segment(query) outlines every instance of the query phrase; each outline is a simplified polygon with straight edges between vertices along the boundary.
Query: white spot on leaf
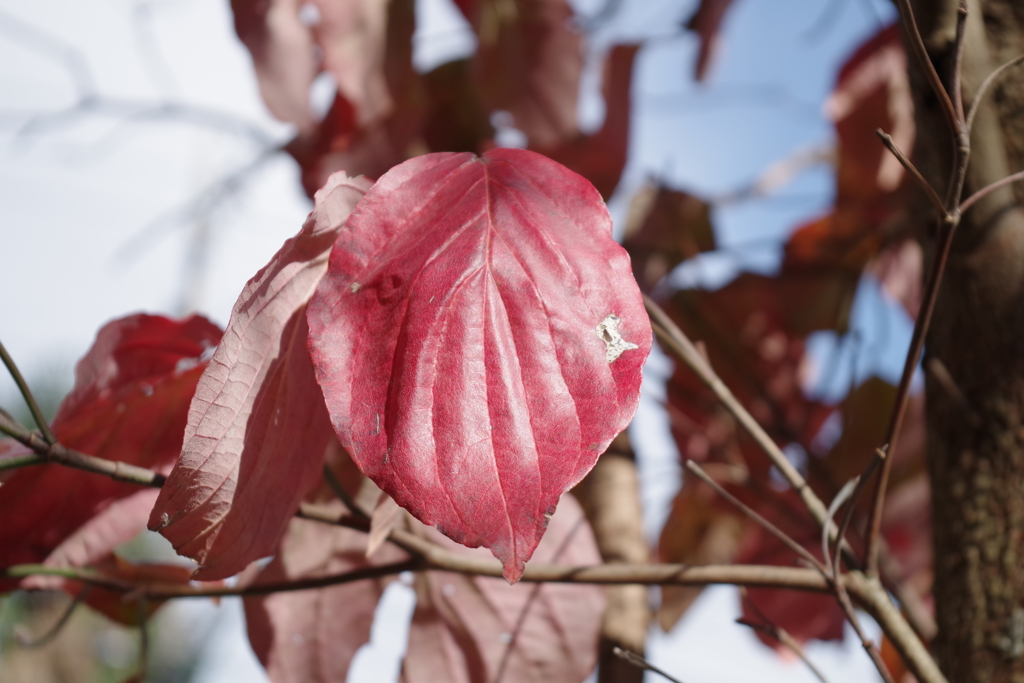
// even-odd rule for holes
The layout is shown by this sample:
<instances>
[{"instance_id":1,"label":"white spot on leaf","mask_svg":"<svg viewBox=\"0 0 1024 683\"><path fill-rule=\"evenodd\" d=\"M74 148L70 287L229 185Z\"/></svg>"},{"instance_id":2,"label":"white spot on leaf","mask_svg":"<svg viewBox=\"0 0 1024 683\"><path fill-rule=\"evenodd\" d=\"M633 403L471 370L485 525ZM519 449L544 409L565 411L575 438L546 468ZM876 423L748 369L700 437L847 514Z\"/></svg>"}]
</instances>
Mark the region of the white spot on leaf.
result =
<instances>
[{"instance_id":1,"label":"white spot on leaf","mask_svg":"<svg viewBox=\"0 0 1024 683\"><path fill-rule=\"evenodd\" d=\"M610 314L596 326L597 336L606 344L606 360L610 363L614 361L624 352L628 350L639 349L638 345L624 340L618 330L621 319L614 314Z\"/></svg>"},{"instance_id":2,"label":"white spot on leaf","mask_svg":"<svg viewBox=\"0 0 1024 683\"><path fill-rule=\"evenodd\" d=\"M360 289L361 285L361 284L357 282L353 282L350 286L350 291L351 293L355 293Z\"/></svg>"}]
</instances>

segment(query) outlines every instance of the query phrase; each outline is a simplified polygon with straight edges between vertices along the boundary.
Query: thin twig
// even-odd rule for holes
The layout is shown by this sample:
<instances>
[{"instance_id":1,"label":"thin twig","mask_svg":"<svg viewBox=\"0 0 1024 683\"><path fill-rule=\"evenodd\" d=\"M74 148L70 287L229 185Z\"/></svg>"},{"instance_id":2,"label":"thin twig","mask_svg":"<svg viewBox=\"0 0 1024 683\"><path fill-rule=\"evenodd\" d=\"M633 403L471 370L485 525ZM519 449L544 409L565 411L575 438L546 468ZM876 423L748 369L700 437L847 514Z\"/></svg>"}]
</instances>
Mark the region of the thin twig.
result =
<instances>
[{"instance_id":1,"label":"thin twig","mask_svg":"<svg viewBox=\"0 0 1024 683\"><path fill-rule=\"evenodd\" d=\"M689 460L685 463L687 468L720 495L805 560L820 572L825 578L829 577L829 572L825 565L804 547L783 531L727 491L716 482L693 460Z\"/></svg>"},{"instance_id":2,"label":"thin twig","mask_svg":"<svg viewBox=\"0 0 1024 683\"><path fill-rule=\"evenodd\" d=\"M16 439L36 452L33 456L21 456L4 459L0 458L0 471L33 465L56 464L108 476L116 481L122 481L150 487L161 488L166 480L166 476L156 471L120 461L114 461L86 454L67 448L59 443L48 444L38 433L33 432L27 433L14 428L0 420L0 430Z\"/></svg>"},{"instance_id":3,"label":"thin twig","mask_svg":"<svg viewBox=\"0 0 1024 683\"><path fill-rule=\"evenodd\" d=\"M910 2L910 0L896 0L902 24L907 35L912 49L918 62L939 102L946 122L950 131L953 135L958 135L958 121L954 106L932 62L917 25Z\"/></svg>"},{"instance_id":4,"label":"thin twig","mask_svg":"<svg viewBox=\"0 0 1024 683\"><path fill-rule=\"evenodd\" d=\"M832 522L836 513L856 489L861 477L855 477L854 479L847 482L836 495L828 509L828 518L830 523ZM842 553L836 552L837 558L834 566L830 549L829 536L826 530L829 527L823 527L821 540L823 561L826 566L833 565L832 575L837 577L839 573L838 566L838 556ZM837 539L842 539L845 535L845 528L841 525L837 534Z\"/></svg>"},{"instance_id":5,"label":"thin twig","mask_svg":"<svg viewBox=\"0 0 1024 683\"><path fill-rule=\"evenodd\" d=\"M46 441L50 444L56 443L56 438L51 431L47 421L20 371L2 343L0 341L0 358L15 382L30 411L32 416Z\"/></svg>"},{"instance_id":6,"label":"thin twig","mask_svg":"<svg viewBox=\"0 0 1024 683\"><path fill-rule=\"evenodd\" d=\"M918 364L937 299L940 285L948 259L954 235L959 224L963 208L958 202L964 186L970 153L970 141L963 116L962 106L954 108L929 58L914 19L909 0L897 0L904 25L912 38L911 43L932 86L938 96L954 142L953 166L945 202L945 213L939 220L937 257L933 263L925 287L922 305L917 318L897 392L896 400L883 444L879 452L884 455L871 504L865 555L865 565L869 576L877 577L882 513L887 487L896 448L909 400L911 381ZM966 31L967 9L965 0L959 0L956 39L953 47L957 64L953 79L953 92L960 98L960 68Z\"/></svg>"},{"instance_id":7,"label":"thin twig","mask_svg":"<svg viewBox=\"0 0 1024 683\"><path fill-rule=\"evenodd\" d=\"M142 594L151 600L265 595L275 593L316 589L360 580L429 569L454 572L468 575L502 578L502 564L492 558L467 556L454 553L405 532L433 549L422 557L390 564L374 566L326 576L239 587L157 584L137 585L127 581L109 577L89 568L63 568L36 564L17 565L0 570L0 576L19 578L37 575L56 576L85 583L121 593ZM521 581L529 583L535 582L610 585L633 584L686 586L735 585L825 593L831 592L829 585L815 569L766 565L703 565L624 563L578 566L528 563Z\"/></svg>"},{"instance_id":8,"label":"thin twig","mask_svg":"<svg viewBox=\"0 0 1024 683\"><path fill-rule=\"evenodd\" d=\"M138 624L140 639L140 646L138 666L138 675L139 680L145 680L148 667L150 643L147 627L147 600L145 594L141 594L138 598L137 603Z\"/></svg>"},{"instance_id":9,"label":"thin twig","mask_svg":"<svg viewBox=\"0 0 1024 683\"><path fill-rule=\"evenodd\" d=\"M941 281L949 255L958 218L956 222L945 223L946 229L942 231L937 258L933 264L925 288L924 299L913 332L900 381L897 390L896 401L881 449L885 452L881 472L874 493L869 521L866 554L866 564L869 574L877 575L878 552L882 510L888 477L908 404L911 385L923 348L925 337L933 315Z\"/></svg>"},{"instance_id":10,"label":"thin twig","mask_svg":"<svg viewBox=\"0 0 1024 683\"><path fill-rule=\"evenodd\" d=\"M348 509L352 514L369 519L369 515L364 511L348 493L330 466L325 463L323 467L323 475L325 480L335 495Z\"/></svg>"},{"instance_id":11,"label":"thin twig","mask_svg":"<svg viewBox=\"0 0 1024 683\"><path fill-rule=\"evenodd\" d=\"M1011 60L1003 64L992 72L982 83L979 87L976 93L966 118L966 126L968 133L973 129L973 122L984 96L991 85L1010 68L1024 62L1024 54Z\"/></svg>"},{"instance_id":12,"label":"thin twig","mask_svg":"<svg viewBox=\"0 0 1024 683\"><path fill-rule=\"evenodd\" d=\"M613 653L620 658L638 668L656 673L672 683L683 683L678 679L651 664L642 657L635 653L616 646L613 649Z\"/></svg>"},{"instance_id":13,"label":"thin twig","mask_svg":"<svg viewBox=\"0 0 1024 683\"><path fill-rule=\"evenodd\" d=\"M939 212L940 216L946 216L946 209L941 198L928 181L923 176L920 172L902 152L893 141L892 137L879 128L876 133L890 152L894 155L901 164L916 182Z\"/></svg>"},{"instance_id":14,"label":"thin twig","mask_svg":"<svg viewBox=\"0 0 1024 683\"><path fill-rule=\"evenodd\" d=\"M954 45L955 53L951 77L951 96L955 109L956 119L958 126L962 131L965 120L962 92L962 66L965 42L966 24L968 12L966 0L959 0Z\"/></svg>"},{"instance_id":15,"label":"thin twig","mask_svg":"<svg viewBox=\"0 0 1024 683\"><path fill-rule=\"evenodd\" d=\"M795 654L822 683L829 683L824 675L807 656L801 644L784 629L778 626L764 614L756 604L749 597L747 590L741 586L740 591L741 598L756 614L762 623L756 623L740 618L735 622L772 637Z\"/></svg>"},{"instance_id":16,"label":"thin twig","mask_svg":"<svg viewBox=\"0 0 1024 683\"><path fill-rule=\"evenodd\" d=\"M93 587L86 585L72 600L55 624L41 635L34 639L26 633L19 631L15 632L15 639L19 646L28 649L35 649L46 645L58 636L70 619L77 608L88 595Z\"/></svg>"},{"instance_id":17,"label":"thin twig","mask_svg":"<svg viewBox=\"0 0 1024 683\"><path fill-rule=\"evenodd\" d=\"M848 593L842 581L836 582L838 600L849 622L854 629L863 647L874 664L884 683L894 683L890 673L873 641L865 633L851 601Z\"/></svg>"},{"instance_id":18,"label":"thin twig","mask_svg":"<svg viewBox=\"0 0 1024 683\"><path fill-rule=\"evenodd\" d=\"M1020 171L996 181L985 187L980 189L968 197L960 206L960 211L965 212L974 204L989 194L1013 183L1024 179L1024 171Z\"/></svg>"}]
</instances>

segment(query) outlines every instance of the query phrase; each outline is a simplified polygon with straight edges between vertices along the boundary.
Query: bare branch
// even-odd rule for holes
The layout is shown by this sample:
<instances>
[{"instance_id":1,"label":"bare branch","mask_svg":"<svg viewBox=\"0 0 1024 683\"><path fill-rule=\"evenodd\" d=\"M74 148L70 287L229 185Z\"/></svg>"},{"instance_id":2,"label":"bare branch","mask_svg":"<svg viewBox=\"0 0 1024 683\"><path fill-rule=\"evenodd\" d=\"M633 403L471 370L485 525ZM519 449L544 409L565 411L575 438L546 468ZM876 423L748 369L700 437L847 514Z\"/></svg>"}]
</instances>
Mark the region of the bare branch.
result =
<instances>
[{"instance_id":1,"label":"bare branch","mask_svg":"<svg viewBox=\"0 0 1024 683\"><path fill-rule=\"evenodd\" d=\"M692 370L714 394L732 416L742 425L800 496L814 519L821 525L825 524L828 509L811 489L803 477L790 462L778 446L735 397L684 333L656 302L644 294L644 304L652 320L653 331L663 343Z\"/></svg>"},{"instance_id":2,"label":"bare branch","mask_svg":"<svg viewBox=\"0 0 1024 683\"><path fill-rule=\"evenodd\" d=\"M940 197L920 172L896 145L892 138L881 129L877 129L876 133L890 152L894 155L901 164L916 182L939 212L939 216L945 216L947 211Z\"/></svg>"},{"instance_id":3,"label":"bare branch","mask_svg":"<svg viewBox=\"0 0 1024 683\"><path fill-rule=\"evenodd\" d=\"M953 104L931 60L915 20L910 0L896 0L902 24L907 35L912 49L926 78L939 101L941 109L951 134L958 137L959 131L958 118Z\"/></svg>"},{"instance_id":4,"label":"bare branch","mask_svg":"<svg viewBox=\"0 0 1024 683\"><path fill-rule=\"evenodd\" d=\"M91 590L91 586L86 585L73 599L52 627L36 638L31 637L20 625L15 631L15 639L19 646L28 649L35 649L46 645L59 635L75 611Z\"/></svg>"},{"instance_id":5,"label":"bare branch","mask_svg":"<svg viewBox=\"0 0 1024 683\"><path fill-rule=\"evenodd\" d=\"M749 597L745 588L741 587L740 593L743 600L756 614L762 623L757 623L741 618L736 620L736 623L746 626L758 632L763 633L776 640L795 654L822 683L829 683L824 675L807 656L801 644L784 629L778 626L767 617Z\"/></svg>"},{"instance_id":6,"label":"bare branch","mask_svg":"<svg viewBox=\"0 0 1024 683\"><path fill-rule=\"evenodd\" d=\"M964 129L965 116L963 107L962 86L962 68L964 51L966 23L968 13L966 0L959 0L954 45L955 54L951 79L951 95L955 109L957 124L961 133Z\"/></svg>"},{"instance_id":7,"label":"bare branch","mask_svg":"<svg viewBox=\"0 0 1024 683\"><path fill-rule=\"evenodd\" d=\"M967 198L960 206L960 211L964 212L977 202L992 192L1002 188L1020 180L1024 179L1024 171L1019 171L987 186L977 191Z\"/></svg>"},{"instance_id":8,"label":"bare branch","mask_svg":"<svg viewBox=\"0 0 1024 683\"><path fill-rule=\"evenodd\" d=\"M613 653L620 658L638 668L656 673L672 683L682 683L682 682L660 669L654 666L642 657L632 652L616 646L613 649Z\"/></svg>"},{"instance_id":9,"label":"bare branch","mask_svg":"<svg viewBox=\"0 0 1024 683\"><path fill-rule=\"evenodd\" d=\"M966 127L969 134L973 127L973 121L985 94L990 86L1010 68L1024 62L1024 54L1003 64L992 72L982 83L979 87L966 117Z\"/></svg>"},{"instance_id":10,"label":"bare branch","mask_svg":"<svg viewBox=\"0 0 1024 683\"><path fill-rule=\"evenodd\" d=\"M847 592L841 581L837 583L837 595L840 604L849 622L854 629L864 649L874 664L881 677L885 683L894 683L890 673L873 641L865 633Z\"/></svg>"},{"instance_id":11,"label":"bare branch","mask_svg":"<svg viewBox=\"0 0 1024 683\"><path fill-rule=\"evenodd\" d=\"M17 366L2 343L0 341L0 357L17 386L29 409L34 420L43 436L49 444L55 443L56 439L34 396Z\"/></svg>"},{"instance_id":12,"label":"bare branch","mask_svg":"<svg viewBox=\"0 0 1024 683\"><path fill-rule=\"evenodd\" d=\"M0 420L0 430L8 434L35 451L35 455L0 459L0 471L26 466L46 464L56 464L108 476L116 481L120 481L158 488L162 486L166 479L165 475L149 469L119 461L114 461L85 454L65 447L59 443L48 443L37 433L18 430Z\"/></svg>"},{"instance_id":13,"label":"bare branch","mask_svg":"<svg viewBox=\"0 0 1024 683\"><path fill-rule=\"evenodd\" d=\"M814 567L825 577L829 577L829 572L825 565L815 557L810 552L791 537L741 501L733 496L716 482L694 461L688 459L686 467L720 495L740 510L751 519L775 537Z\"/></svg>"}]
</instances>

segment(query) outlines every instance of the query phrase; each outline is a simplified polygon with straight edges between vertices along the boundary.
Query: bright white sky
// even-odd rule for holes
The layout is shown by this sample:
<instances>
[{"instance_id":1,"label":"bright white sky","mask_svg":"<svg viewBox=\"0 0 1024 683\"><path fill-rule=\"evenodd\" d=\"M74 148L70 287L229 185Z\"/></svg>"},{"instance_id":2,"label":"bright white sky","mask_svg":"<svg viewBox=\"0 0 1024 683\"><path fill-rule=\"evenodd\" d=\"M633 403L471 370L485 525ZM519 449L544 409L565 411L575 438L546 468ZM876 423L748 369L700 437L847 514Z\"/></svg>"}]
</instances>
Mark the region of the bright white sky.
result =
<instances>
[{"instance_id":1,"label":"bright white sky","mask_svg":"<svg viewBox=\"0 0 1024 683\"><path fill-rule=\"evenodd\" d=\"M295 164L279 155L249 173L210 211L199 217L190 202L224 177L252 165L259 149L252 136L185 123L90 114L62 117L59 112L74 105L85 77L102 96L138 104L176 101L229 114L269 140L287 140L290 129L270 118L259 98L247 53L234 36L227 0L104 0L97 2L0 0L0 293L0 338L31 379L70 382L70 371L104 321L140 310L173 314L196 308L223 325L242 285L300 225L310 205L299 189ZM618 13L597 32L593 49L641 38L650 39L638 58L634 83L633 147L621 190L609 206L621 222L631 192L647 177L706 196L720 195L749 184L768 165L800 148L829 142L833 128L820 112L839 65L856 46L894 16L891 5L883 0L737 0L726 21L723 48L706 84L691 82L696 39L677 28L693 11L695 0L623 0ZM709 589L672 634L651 633L650 659L684 681L813 681L804 667L778 658L732 621L738 612L735 592L727 588ZM829 168L805 172L775 196L716 210L719 244L729 250L678 274L689 281L724 282L741 267L770 271L778 265L780 249L760 240L783 236L830 205L833 179ZM648 527L658 528L680 480L678 461L657 405L658 377L670 367L664 358L654 358L641 414L631 433L643 449L641 467ZM193 603L169 607L168 623L234 625L212 631L196 681L258 681L262 675L247 646L237 603L216 608ZM896 376L901 358L881 342L905 346L910 331L905 317L867 281L862 286L852 321L861 338L857 375ZM349 682L394 680L413 603L412 592L398 584L388 591L374 629L374 643L357 658ZM447 0L419 0L418 65L434 65L472 50L472 39L458 30L459 16ZM810 651L833 682L874 680L875 674L864 653L848 638L845 646L815 645ZM849 383L853 348L821 334L811 344L822 358L839 357L840 369L831 385L816 388L830 396ZM603 110L593 77L587 82L579 115L592 126L600 121ZM194 280L195 246L206 240L209 262L191 295L184 284ZM15 401L11 382L0 378L0 405ZM581 12L592 14L608 0L576 0Z\"/></svg>"}]
</instances>

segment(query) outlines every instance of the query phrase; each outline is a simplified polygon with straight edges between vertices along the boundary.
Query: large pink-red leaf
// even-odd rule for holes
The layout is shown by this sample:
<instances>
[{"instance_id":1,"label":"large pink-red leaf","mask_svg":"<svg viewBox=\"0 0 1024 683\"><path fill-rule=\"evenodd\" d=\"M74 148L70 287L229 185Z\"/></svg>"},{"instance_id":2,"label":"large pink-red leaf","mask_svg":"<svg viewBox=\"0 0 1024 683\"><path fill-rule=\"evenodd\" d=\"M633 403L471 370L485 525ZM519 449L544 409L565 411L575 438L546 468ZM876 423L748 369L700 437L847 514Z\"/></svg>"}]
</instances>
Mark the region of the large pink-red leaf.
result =
<instances>
[{"instance_id":1,"label":"large pink-red leaf","mask_svg":"<svg viewBox=\"0 0 1024 683\"><path fill-rule=\"evenodd\" d=\"M101 329L91 350L76 366L76 385L60 406L52 427L58 439L67 447L109 459L122 461L167 472L180 451L189 402L213 347L220 341L221 331L206 319L196 316L180 321L140 314L110 322ZM118 500L139 493L139 486L57 465L43 465L16 470L0 488L0 568L19 563L43 561L70 536ZM104 544L116 543L146 518L140 509L134 509L135 520L112 520L122 527L116 534L105 536Z\"/></svg>"},{"instance_id":2,"label":"large pink-red leaf","mask_svg":"<svg viewBox=\"0 0 1024 683\"><path fill-rule=\"evenodd\" d=\"M519 584L510 586L502 580L431 571L417 577L418 598L402 673L403 683L488 683L499 680L511 683L580 683L596 666L598 633L605 604L602 587L591 585L551 584ZM570 565L587 565L601 562L594 538L573 496L565 496L536 552L538 560ZM457 553L471 555L481 553L455 545L433 530L425 530L431 540Z\"/></svg>"},{"instance_id":3,"label":"large pink-red leaf","mask_svg":"<svg viewBox=\"0 0 1024 683\"><path fill-rule=\"evenodd\" d=\"M587 181L545 157L525 150L495 149L484 155L438 153L409 160L380 178L353 213L333 248L328 272L309 305L310 350L336 433L361 470L411 513L466 546L488 546L503 563L507 579L516 581L538 542L561 494L582 479L614 436L627 426L638 404L641 367L651 345L650 326L624 250L611 238L611 220L599 195Z\"/></svg>"},{"instance_id":4,"label":"large pink-red leaf","mask_svg":"<svg viewBox=\"0 0 1024 683\"><path fill-rule=\"evenodd\" d=\"M367 180L336 173L316 196L316 206L301 230L247 283L234 307L224 338L200 381L189 412L182 454L161 492L150 518L150 528L162 532L179 552L201 563L195 577L216 580L239 572L254 560L272 553L304 494L316 483L331 434L329 417L307 353L306 304L327 268L329 250L352 209L371 185Z\"/></svg>"},{"instance_id":5,"label":"large pink-red leaf","mask_svg":"<svg viewBox=\"0 0 1024 683\"><path fill-rule=\"evenodd\" d=\"M368 641L375 608L387 580L380 579L353 582L315 590L279 593L245 600L246 618L250 643L274 683L335 683L346 679L348 669L357 650ZM294 518L276 557L259 575L255 583L271 583L341 573L372 564L383 564L401 560L405 555L393 546L385 545L375 554L373 563L366 560L367 535L359 531Z\"/></svg>"}]
</instances>

